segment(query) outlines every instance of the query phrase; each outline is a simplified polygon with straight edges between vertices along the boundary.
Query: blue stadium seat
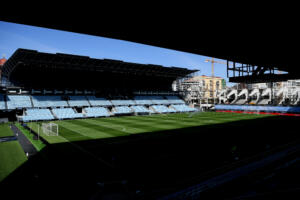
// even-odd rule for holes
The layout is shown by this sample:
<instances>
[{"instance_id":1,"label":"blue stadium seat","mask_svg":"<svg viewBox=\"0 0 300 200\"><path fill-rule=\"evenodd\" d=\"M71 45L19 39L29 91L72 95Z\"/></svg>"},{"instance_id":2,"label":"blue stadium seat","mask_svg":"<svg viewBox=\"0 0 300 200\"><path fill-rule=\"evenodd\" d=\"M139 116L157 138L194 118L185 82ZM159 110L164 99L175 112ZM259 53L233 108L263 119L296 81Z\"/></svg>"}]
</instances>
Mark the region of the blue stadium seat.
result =
<instances>
[{"instance_id":1,"label":"blue stadium seat","mask_svg":"<svg viewBox=\"0 0 300 200\"><path fill-rule=\"evenodd\" d=\"M162 96L138 96L134 97L134 98L137 105L152 105L156 104L161 105L165 105L170 104L170 102Z\"/></svg>"},{"instance_id":2,"label":"blue stadium seat","mask_svg":"<svg viewBox=\"0 0 300 200\"><path fill-rule=\"evenodd\" d=\"M136 113L151 113L151 111L154 112L151 110L150 110L143 106L131 106L131 107L134 111Z\"/></svg>"},{"instance_id":3,"label":"blue stadium seat","mask_svg":"<svg viewBox=\"0 0 300 200\"><path fill-rule=\"evenodd\" d=\"M111 100L111 101L114 106L127 105L136 105L136 103L132 100Z\"/></svg>"},{"instance_id":4,"label":"blue stadium seat","mask_svg":"<svg viewBox=\"0 0 300 200\"><path fill-rule=\"evenodd\" d=\"M127 106L116 106L115 108L114 106L114 110L113 113L116 114L128 114L133 113L133 110Z\"/></svg>"},{"instance_id":5,"label":"blue stadium seat","mask_svg":"<svg viewBox=\"0 0 300 200\"><path fill-rule=\"evenodd\" d=\"M65 119L80 118L84 117L82 113L75 113L75 111L71 108L57 108L52 110L54 114L55 114L58 119Z\"/></svg>"},{"instance_id":6,"label":"blue stadium seat","mask_svg":"<svg viewBox=\"0 0 300 200\"><path fill-rule=\"evenodd\" d=\"M185 102L177 96L166 96L167 100L168 98L169 103L174 104L185 104Z\"/></svg>"},{"instance_id":7,"label":"blue stadium seat","mask_svg":"<svg viewBox=\"0 0 300 200\"><path fill-rule=\"evenodd\" d=\"M32 96L32 99L34 107L38 107L42 108L49 107L68 107L67 101L61 99L61 96Z\"/></svg>"},{"instance_id":8,"label":"blue stadium seat","mask_svg":"<svg viewBox=\"0 0 300 200\"><path fill-rule=\"evenodd\" d=\"M54 116L52 114L49 109L38 109L32 108L34 109L27 109L26 111L26 115L22 116L21 116L20 120L24 121L25 122L31 121L46 120L54 120Z\"/></svg>"},{"instance_id":9,"label":"blue stadium seat","mask_svg":"<svg viewBox=\"0 0 300 200\"><path fill-rule=\"evenodd\" d=\"M179 112L188 112L197 111L197 109L193 108L190 107L184 104L179 104L175 105L171 105L173 108Z\"/></svg>"},{"instance_id":10,"label":"blue stadium seat","mask_svg":"<svg viewBox=\"0 0 300 200\"><path fill-rule=\"evenodd\" d=\"M5 104L4 97L1 93L0 96L0 110L5 110L6 108Z\"/></svg>"},{"instance_id":11,"label":"blue stadium seat","mask_svg":"<svg viewBox=\"0 0 300 200\"><path fill-rule=\"evenodd\" d=\"M70 106L75 107L90 106L89 102L88 102L86 97L84 96L69 96L71 98L68 101Z\"/></svg>"},{"instance_id":12,"label":"blue stadium seat","mask_svg":"<svg viewBox=\"0 0 300 200\"><path fill-rule=\"evenodd\" d=\"M172 108L169 108L163 105L153 105L152 108L153 108L159 113L174 113L177 111Z\"/></svg>"},{"instance_id":13,"label":"blue stadium seat","mask_svg":"<svg viewBox=\"0 0 300 200\"><path fill-rule=\"evenodd\" d=\"M134 99L136 103L136 105L151 105L154 103L150 100L152 99L148 96L135 96Z\"/></svg>"},{"instance_id":14,"label":"blue stadium seat","mask_svg":"<svg viewBox=\"0 0 300 200\"><path fill-rule=\"evenodd\" d=\"M86 112L85 116L86 115L88 117L97 117L106 116L110 116L110 115L107 109L103 107L89 107L84 109Z\"/></svg>"},{"instance_id":15,"label":"blue stadium seat","mask_svg":"<svg viewBox=\"0 0 300 200\"><path fill-rule=\"evenodd\" d=\"M148 97L152 100L153 104L163 105L166 104L170 104L170 103L166 98L165 100L163 96L150 96Z\"/></svg>"},{"instance_id":16,"label":"blue stadium seat","mask_svg":"<svg viewBox=\"0 0 300 200\"><path fill-rule=\"evenodd\" d=\"M87 96L88 101L89 101L92 106L111 106L112 104L110 101L104 98L100 98L93 96Z\"/></svg>"},{"instance_id":17,"label":"blue stadium seat","mask_svg":"<svg viewBox=\"0 0 300 200\"><path fill-rule=\"evenodd\" d=\"M7 98L7 105L8 109L25 108L31 108L32 106L30 98L30 96L20 95L8 95Z\"/></svg>"}]
</instances>

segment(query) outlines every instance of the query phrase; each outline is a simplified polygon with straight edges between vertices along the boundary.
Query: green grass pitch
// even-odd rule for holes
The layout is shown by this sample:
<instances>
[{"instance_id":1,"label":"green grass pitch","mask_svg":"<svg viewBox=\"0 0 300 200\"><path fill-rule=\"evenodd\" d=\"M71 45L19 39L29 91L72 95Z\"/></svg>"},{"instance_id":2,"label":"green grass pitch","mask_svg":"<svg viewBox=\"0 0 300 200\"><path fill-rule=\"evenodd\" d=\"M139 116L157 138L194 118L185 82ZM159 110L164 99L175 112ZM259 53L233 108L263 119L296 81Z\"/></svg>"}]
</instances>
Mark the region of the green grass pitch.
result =
<instances>
[{"instance_id":1,"label":"green grass pitch","mask_svg":"<svg viewBox=\"0 0 300 200\"><path fill-rule=\"evenodd\" d=\"M7 142L0 142L0 182L6 178L6 177L27 160L27 158L22 148L18 142L19 141L11 141ZM10 128L8 123L3 123L5 124L0 124L0 138L2 137L6 137L13 136L13 132Z\"/></svg>"},{"instance_id":2,"label":"green grass pitch","mask_svg":"<svg viewBox=\"0 0 300 200\"><path fill-rule=\"evenodd\" d=\"M5 178L17 168L23 164L27 159L27 158L22 148L18 142L19 141L12 141L8 142L4 142L0 143L0 182Z\"/></svg>"},{"instance_id":3,"label":"green grass pitch","mask_svg":"<svg viewBox=\"0 0 300 200\"><path fill-rule=\"evenodd\" d=\"M56 143L77 141L88 140L126 136L134 134L167 130L197 126L217 124L242 120L270 117L269 115L242 114L234 113L201 112L200 112L196 113L188 113L168 114L164 114L144 116L127 116L119 117L99 118L95 118L71 120L53 121L59 125L59 136L48 136L44 134L40 128L38 128L38 124L42 124L36 122L28 123L28 126L32 128L35 132L39 132L41 137L45 139L50 143Z\"/></svg>"},{"instance_id":4,"label":"green grass pitch","mask_svg":"<svg viewBox=\"0 0 300 200\"><path fill-rule=\"evenodd\" d=\"M13 133L11 129L10 128L8 123L2 123L4 124L0 124L0 137L4 137L13 136Z\"/></svg>"}]
</instances>

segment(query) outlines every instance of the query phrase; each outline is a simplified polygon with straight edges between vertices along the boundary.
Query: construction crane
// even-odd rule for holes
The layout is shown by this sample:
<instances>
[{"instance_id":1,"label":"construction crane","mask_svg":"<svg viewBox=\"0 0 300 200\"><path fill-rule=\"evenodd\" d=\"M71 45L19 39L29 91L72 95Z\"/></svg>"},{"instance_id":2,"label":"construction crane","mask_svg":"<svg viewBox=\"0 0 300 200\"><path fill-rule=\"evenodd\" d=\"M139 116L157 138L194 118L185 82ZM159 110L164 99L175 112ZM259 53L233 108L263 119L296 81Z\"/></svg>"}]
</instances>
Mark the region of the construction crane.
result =
<instances>
[{"instance_id":1,"label":"construction crane","mask_svg":"<svg viewBox=\"0 0 300 200\"><path fill-rule=\"evenodd\" d=\"M212 57L211 59L206 59L205 62L211 62L212 74L211 73L212 78L212 82L213 82L211 89L212 91L213 103L214 105L214 63L223 64L227 65L227 63L222 61L216 60Z\"/></svg>"},{"instance_id":2,"label":"construction crane","mask_svg":"<svg viewBox=\"0 0 300 200\"><path fill-rule=\"evenodd\" d=\"M212 77L214 77L214 63L224 64L227 65L227 63L222 61L216 60L212 57L211 59L206 59L205 62L211 62L212 66L211 64L212 68Z\"/></svg>"}]
</instances>

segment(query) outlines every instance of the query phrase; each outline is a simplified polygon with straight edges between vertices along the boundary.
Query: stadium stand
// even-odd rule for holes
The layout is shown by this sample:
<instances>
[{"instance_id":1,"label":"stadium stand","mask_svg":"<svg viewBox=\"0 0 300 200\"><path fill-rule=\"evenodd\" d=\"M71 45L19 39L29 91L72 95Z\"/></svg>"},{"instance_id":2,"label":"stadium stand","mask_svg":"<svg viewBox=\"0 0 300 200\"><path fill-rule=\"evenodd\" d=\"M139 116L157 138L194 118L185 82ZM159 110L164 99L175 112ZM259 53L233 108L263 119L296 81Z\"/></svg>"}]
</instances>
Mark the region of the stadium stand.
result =
<instances>
[{"instance_id":1,"label":"stadium stand","mask_svg":"<svg viewBox=\"0 0 300 200\"><path fill-rule=\"evenodd\" d=\"M271 103L271 93L272 93L270 88L268 88L264 90L261 95L261 100L256 104L261 105L267 105Z\"/></svg>"},{"instance_id":2,"label":"stadium stand","mask_svg":"<svg viewBox=\"0 0 300 200\"><path fill-rule=\"evenodd\" d=\"M34 107L41 107L39 108L46 107L68 107L68 104L66 100L62 100L61 97L62 96L32 96L32 100Z\"/></svg>"},{"instance_id":3,"label":"stadium stand","mask_svg":"<svg viewBox=\"0 0 300 200\"><path fill-rule=\"evenodd\" d=\"M0 96L0 110L5 110L6 108L5 104L4 97L1 93Z\"/></svg>"},{"instance_id":4,"label":"stadium stand","mask_svg":"<svg viewBox=\"0 0 300 200\"><path fill-rule=\"evenodd\" d=\"M133 99L135 99L137 105L151 105L156 104L160 105L177 104L184 104L185 102L177 96L166 96L166 100L163 96L137 96Z\"/></svg>"},{"instance_id":5,"label":"stadium stand","mask_svg":"<svg viewBox=\"0 0 300 200\"><path fill-rule=\"evenodd\" d=\"M88 102L86 97L84 96L69 96L70 99L68 101L70 106L76 107L85 106L90 106L89 102Z\"/></svg>"},{"instance_id":6,"label":"stadium stand","mask_svg":"<svg viewBox=\"0 0 300 200\"><path fill-rule=\"evenodd\" d=\"M88 101L89 101L92 106L112 106L112 103L108 100L104 98L100 98L93 96L87 96Z\"/></svg>"},{"instance_id":7,"label":"stadium stand","mask_svg":"<svg viewBox=\"0 0 300 200\"><path fill-rule=\"evenodd\" d=\"M153 103L151 100L150 96L135 96L134 99L137 105L152 105Z\"/></svg>"},{"instance_id":8,"label":"stadium stand","mask_svg":"<svg viewBox=\"0 0 300 200\"><path fill-rule=\"evenodd\" d=\"M26 111L26 115L20 117L20 120L26 122L30 121L47 120L54 120L54 118L49 109L39 109L33 108L31 109L27 109Z\"/></svg>"},{"instance_id":9,"label":"stadium stand","mask_svg":"<svg viewBox=\"0 0 300 200\"><path fill-rule=\"evenodd\" d=\"M235 104L236 100L237 102L238 95L238 91L234 89L235 90L231 90L229 93L228 95L227 93L227 98L230 102L230 104Z\"/></svg>"},{"instance_id":10,"label":"stadium stand","mask_svg":"<svg viewBox=\"0 0 300 200\"><path fill-rule=\"evenodd\" d=\"M71 108L57 108L52 110L54 114L55 114L58 119L67 119L78 118L82 118L83 116L83 114L81 113L75 113L75 111Z\"/></svg>"},{"instance_id":11,"label":"stadium stand","mask_svg":"<svg viewBox=\"0 0 300 200\"><path fill-rule=\"evenodd\" d=\"M261 105L267 105L272 101L269 99L263 99L261 100L256 104Z\"/></svg>"},{"instance_id":12,"label":"stadium stand","mask_svg":"<svg viewBox=\"0 0 300 200\"><path fill-rule=\"evenodd\" d=\"M242 105L246 103L247 103L248 99L248 89L243 89L238 95L238 100L234 103L238 105Z\"/></svg>"},{"instance_id":13,"label":"stadium stand","mask_svg":"<svg viewBox=\"0 0 300 200\"><path fill-rule=\"evenodd\" d=\"M171 105L171 107L172 107L176 110L180 112L190 112L197 111L197 109L193 108L191 108L188 106L184 104L180 104L178 105Z\"/></svg>"},{"instance_id":14,"label":"stadium stand","mask_svg":"<svg viewBox=\"0 0 300 200\"><path fill-rule=\"evenodd\" d=\"M8 109L25 108L31 108L32 106L30 98L30 96L20 95L7 95L7 107Z\"/></svg>"},{"instance_id":15,"label":"stadium stand","mask_svg":"<svg viewBox=\"0 0 300 200\"><path fill-rule=\"evenodd\" d=\"M130 99L122 100L121 99L115 100L108 100L105 98L98 98L94 96L64 96L65 100L62 96L38 95L7 95L8 102L7 100L8 109L23 108L32 108L61 108L63 107L71 109L53 109L54 118L51 113L51 110L45 109L28 110L28 114L21 117L23 121L44 120L48 120L56 118L61 119L66 119L86 117L92 117L111 116L110 112L104 106L112 106L114 115L115 114L148 113L164 113L185 112L189 112L197 110L187 106L184 101L177 96L168 96L165 98L162 96L137 96L133 98L136 100L128 100ZM87 106L89 107L82 110L84 114L75 113L71 108L76 107L84 107ZM4 99L4 95L0 95L0 109L5 110L6 108ZM144 105L152 106L148 110ZM172 105L169 109L166 105ZM46 116L42 117L43 113ZM32 98L32 104L30 103Z\"/></svg>"},{"instance_id":16,"label":"stadium stand","mask_svg":"<svg viewBox=\"0 0 300 200\"><path fill-rule=\"evenodd\" d=\"M153 111L146 108L147 107L141 106L131 106L131 107L134 111L136 113L153 113Z\"/></svg>"},{"instance_id":17,"label":"stadium stand","mask_svg":"<svg viewBox=\"0 0 300 200\"><path fill-rule=\"evenodd\" d=\"M252 90L250 94L249 95L250 99L251 99L249 103L250 104L257 104L258 100L259 102L260 97L260 93L258 89L257 88L253 90Z\"/></svg>"},{"instance_id":18,"label":"stadium stand","mask_svg":"<svg viewBox=\"0 0 300 200\"><path fill-rule=\"evenodd\" d=\"M166 107L168 106L160 105L153 105L152 108L153 108L159 113L173 113L177 111L171 108Z\"/></svg>"},{"instance_id":19,"label":"stadium stand","mask_svg":"<svg viewBox=\"0 0 300 200\"><path fill-rule=\"evenodd\" d=\"M295 95L296 97L295 102L294 100L293 105L298 105L300 101L300 90L297 90Z\"/></svg>"},{"instance_id":20,"label":"stadium stand","mask_svg":"<svg viewBox=\"0 0 300 200\"><path fill-rule=\"evenodd\" d=\"M95 117L110 116L110 115L107 109L103 107L90 107L83 109L86 111L85 116L88 117Z\"/></svg>"},{"instance_id":21,"label":"stadium stand","mask_svg":"<svg viewBox=\"0 0 300 200\"><path fill-rule=\"evenodd\" d=\"M182 112L189 109L183 105L179 107L177 111L169 105L185 104L185 102L177 96L180 93L172 91L171 86L174 80L197 71L184 68L172 67L166 67L155 65L146 65L135 63L128 63L106 59L96 59L85 56L79 56L63 54L52 54L39 52L34 50L18 49L11 57L3 67L3 77L7 83L6 93L0 97L0 110L9 110L13 118L20 117L20 108L27 110L21 118L25 120L71 119L74 118L110 116L114 114L153 113L167 113ZM37 68L40 76L32 76ZM76 70L72 63L78 63ZM21 66L15 64L20 62L25 64ZM40 108L37 110L31 110L27 108ZM45 67L45 63L52 67L51 68ZM81 65L84 61L88 65ZM54 82L51 77L56 77ZM45 114L44 119L41 115ZM22 86L18 85L22 82Z\"/></svg>"},{"instance_id":22,"label":"stadium stand","mask_svg":"<svg viewBox=\"0 0 300 200\"><path fill-rule=\"evenodd\" d=\"M177 96L166 96L166 98L167 98L169 103L172 104L185 104L185 102Z\"/></svg>"},{"instance_id":23,"label":"stadium stand","mask_svg":"<svg viewBox=\"0 0 300 200\"><path fill-rule=\"evenodd\" d=\"M235 104L240 105L242 105L246 103L247 101L247 99L240 99L236 101Z\"/></svg>"},{"instance_id":24,"label":"stadium stand","mask_svg":"<svg viewBox=\"0 0 300 200\"><path fill-rule=\"evenodd\" d=\"M113 113L116 114L128 114L133 113L133 110L127 106L116 106L118 107L114 107L114 109Z\"/></svg>"},{"instance_id":25,"label":"stadium stand","mask_svg":"<svg viewBox=\"0 0 300 200\"><path fill-rule=\"evenodd\" d=\"M156 104L160 105L165 104L170 104L170 103L166 98L165 100L163 96L148 96L148 97L152 102L152 104Z\"/></svg>"},{"instance_id":26,"label":"stadium stand","mask_svg":"<svg viewBox=\"0 0 300 200\"><path fill-rule=\"evenodd\" d=\"M165 100L163 96L150 96L148 97L152 100L153 104L159 104L157 105L166 104L170 104L170 103L166 98Z\"/></svg>"},{"instance_id":27,"label":"stadium stand","mask_svg":"<svg viewBox=\"0 0 300 200\"><path fill-rule=\"evenodd\" d=\"M129 105L136 105L136 103L132 100L111 100L111 101L114 106Z\"/></svg>"}]
</instances>

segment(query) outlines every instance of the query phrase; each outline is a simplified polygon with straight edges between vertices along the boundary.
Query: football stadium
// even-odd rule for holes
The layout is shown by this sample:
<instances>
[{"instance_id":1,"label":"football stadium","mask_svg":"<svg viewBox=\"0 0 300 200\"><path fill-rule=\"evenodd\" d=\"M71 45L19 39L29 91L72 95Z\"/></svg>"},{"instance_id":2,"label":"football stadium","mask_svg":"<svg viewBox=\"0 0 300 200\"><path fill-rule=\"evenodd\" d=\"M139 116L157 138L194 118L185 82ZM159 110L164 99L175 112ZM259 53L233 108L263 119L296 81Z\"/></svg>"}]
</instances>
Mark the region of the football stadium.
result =
<instances>
[{"instance_id":1,"label":"football stadium","mask_svg":"<svg viewBox=\"0 0 300 200\"><path fill-rule=\"evenodd\" d=\"M283 90L274 96L269 89L226 89L218 91L215 104L205 110L192 104L183 93L172 88L172 84L177 80L190 78L197 71L182 67L167 67L159 65L134 63L108 59L98 59L87 56L59 53L48 53L37 50L18 48L2 66L0 96L0 195L14 199L163 199L243 199L285 197L299 194L299 125L300 119L299 92L292 93L296 97L288 101ZM286 74L275 74L273 69L286 69L278 67L265 69L263 65L237 64L249 62L237 57L219 57L226 60L230 81L252 83L273 82L299 78L296 73Z\"/></svg>"}]
</instances>

